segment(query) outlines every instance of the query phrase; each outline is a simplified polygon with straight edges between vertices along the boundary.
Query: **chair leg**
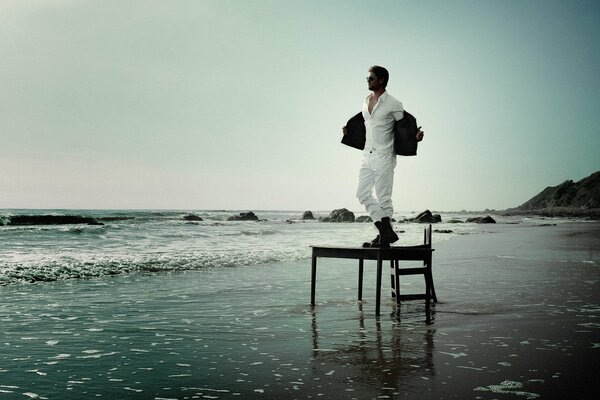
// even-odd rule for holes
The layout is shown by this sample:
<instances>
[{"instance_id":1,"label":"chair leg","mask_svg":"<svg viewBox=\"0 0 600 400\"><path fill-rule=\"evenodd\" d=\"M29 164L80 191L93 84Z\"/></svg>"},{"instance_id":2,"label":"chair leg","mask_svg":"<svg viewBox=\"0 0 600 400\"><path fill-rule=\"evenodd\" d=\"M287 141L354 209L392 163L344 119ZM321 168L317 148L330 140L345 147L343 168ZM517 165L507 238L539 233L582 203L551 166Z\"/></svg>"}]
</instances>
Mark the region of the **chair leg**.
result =
<instances>
[{"instance_id":1,"label":"chair leg","mask_svg":"<svg viewBox=\"0 0 600 400\"><path fill-rule=\"evenodd\" d=\"M435 291L432 275L430 270L428 273L428 278L430 282L429 284L429 288L430 292L429 293L434 302L438 303L437 302L437 297Z\"/></svg>"},{"instance_id":2,"label":"chair leg","mask_svg":"<svg viewBox=\"0 0 600 400\"><path fill-rule=\"evenodd\" d=\"M396 301L397 305L400 305L400 287L399 268L399 260L394 260L395 283L396 293Z\"/></svg>"},{"instance_id":3,"label":"chair leg","mask_svg":"<svg viewBox=\"0 0 600 400\"><path fill-rule=\"evenodd\" d=\"M432 273L432 261L431 256L427 261L427 271L426 278L429 282L428 287L429 285L429 290L428 294L430 295L433 300L433 301L437 303L437 297L435 291Z\"/></svg>"},{"instance_id":4,"label":"chair leg","mask_svg":"<svg viewBox=\"0 0 600 400\"><path fill-rule=\"evenodd\" d=\"M395 275L394 264L394 260L390 260L390 268L391 288L391 297L394 298L396 297L396 292L395 279L396 273Z\"/></svg>"}]
</instances>

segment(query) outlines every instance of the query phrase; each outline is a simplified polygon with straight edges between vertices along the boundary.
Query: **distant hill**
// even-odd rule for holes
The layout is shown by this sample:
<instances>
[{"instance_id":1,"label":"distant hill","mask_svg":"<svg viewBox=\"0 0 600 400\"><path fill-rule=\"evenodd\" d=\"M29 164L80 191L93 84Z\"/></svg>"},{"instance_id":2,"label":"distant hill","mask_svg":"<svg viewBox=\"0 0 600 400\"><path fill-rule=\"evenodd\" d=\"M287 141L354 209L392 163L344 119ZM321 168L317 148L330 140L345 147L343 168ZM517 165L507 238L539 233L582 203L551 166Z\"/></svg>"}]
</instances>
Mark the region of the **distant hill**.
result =
<instances>
[{"instance_id":1,"label":"distant hill","mask_svg":"<svg viewBox=\"0 0 600 400\"><path fill-rule=\"evenodd\" d=\"M532 198L518 207L506 210L504 214L537 214L551 216L585 216L600 220L600 170L591 175L577 182L568 180L557 186L548 187Z\"/></svg>"}]
</instances>

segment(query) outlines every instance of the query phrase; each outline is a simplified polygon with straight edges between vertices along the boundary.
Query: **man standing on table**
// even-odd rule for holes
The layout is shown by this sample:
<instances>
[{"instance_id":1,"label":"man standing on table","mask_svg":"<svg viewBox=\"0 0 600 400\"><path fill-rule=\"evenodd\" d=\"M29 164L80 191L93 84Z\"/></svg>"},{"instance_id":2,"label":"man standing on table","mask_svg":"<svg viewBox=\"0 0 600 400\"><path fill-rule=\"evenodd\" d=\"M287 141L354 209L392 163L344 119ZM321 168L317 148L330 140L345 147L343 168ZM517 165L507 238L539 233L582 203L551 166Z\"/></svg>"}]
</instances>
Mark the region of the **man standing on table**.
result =
<instances>
[{"instance_id":1,"label":"man standing on table","mask_svg":"<svg viewBox=\"0 0 600 400\"><path fill-rule=\"evenodd\" d=\"M359 172L358 186L356 196L374 221L379 233L370 243L365 243L363 247L387 247L398 240L398 236L394 231L391 224L391 219L393 214L392 195L394 172L396 164L396 155L394 145L394 123L404 118L404 111L402 103L387 93L386 88L389 78L389 72L382 66L372 66L367 77L368 89L373 92L365 99L362 108L362 113L366 130L366 140ZM417 141L422 140L424 135L420 128L417 133ZM343 135L347 133L346 127L343 127ZM376 194L377 199L373 197L373 188Z\"/></svg>"}]
</instances>

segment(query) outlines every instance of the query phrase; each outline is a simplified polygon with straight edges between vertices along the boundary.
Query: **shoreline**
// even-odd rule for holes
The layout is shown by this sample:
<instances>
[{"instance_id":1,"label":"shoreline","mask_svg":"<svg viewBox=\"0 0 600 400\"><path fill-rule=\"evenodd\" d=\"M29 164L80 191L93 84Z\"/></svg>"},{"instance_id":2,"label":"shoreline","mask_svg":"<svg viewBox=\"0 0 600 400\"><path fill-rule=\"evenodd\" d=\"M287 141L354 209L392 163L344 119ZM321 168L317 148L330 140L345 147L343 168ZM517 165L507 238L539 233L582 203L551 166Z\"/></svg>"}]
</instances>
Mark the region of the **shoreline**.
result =
<instances>
[{"instance_id":1,"label":"shoreline","mask_svg":"<svg viewBox=\"0 0 600 400\"><path fill-rule=\"evenodd\" d=\"M554 218L558 217L561 218L574 218L579 219L600 220L600 208L592 208L588 209L565 207L550 207L552 208L535 209L531 210L509 209L501 211L497 211L503 216L538 216Z\"/></svg>"}]
</instances>

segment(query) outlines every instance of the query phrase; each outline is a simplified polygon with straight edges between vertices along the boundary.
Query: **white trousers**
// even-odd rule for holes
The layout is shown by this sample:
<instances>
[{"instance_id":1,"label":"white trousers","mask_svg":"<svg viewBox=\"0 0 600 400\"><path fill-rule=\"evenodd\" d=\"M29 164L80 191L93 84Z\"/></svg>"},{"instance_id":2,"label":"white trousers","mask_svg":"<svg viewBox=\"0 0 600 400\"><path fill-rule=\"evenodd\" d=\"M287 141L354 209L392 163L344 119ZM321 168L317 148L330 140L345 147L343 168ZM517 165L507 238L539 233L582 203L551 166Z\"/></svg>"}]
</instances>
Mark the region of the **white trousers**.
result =
<instances>
[{"instance_id":1,"label":"white trousers","mask_svg":"<svg viewBox=\"0 0 600 400\"><path fill-rule=\"evenodd\" d=\"M384 217L392 218L393 212L392 197L394 170L396 163L396 155L393 153L387 153L383 154L375 151L371 152L364 150L359 172L358 186L356 196L369 214L374 222L379 221ZM372 194L374 189L377 199Z\"/></svg>"}]
</instances>

